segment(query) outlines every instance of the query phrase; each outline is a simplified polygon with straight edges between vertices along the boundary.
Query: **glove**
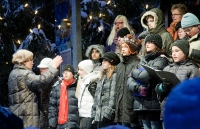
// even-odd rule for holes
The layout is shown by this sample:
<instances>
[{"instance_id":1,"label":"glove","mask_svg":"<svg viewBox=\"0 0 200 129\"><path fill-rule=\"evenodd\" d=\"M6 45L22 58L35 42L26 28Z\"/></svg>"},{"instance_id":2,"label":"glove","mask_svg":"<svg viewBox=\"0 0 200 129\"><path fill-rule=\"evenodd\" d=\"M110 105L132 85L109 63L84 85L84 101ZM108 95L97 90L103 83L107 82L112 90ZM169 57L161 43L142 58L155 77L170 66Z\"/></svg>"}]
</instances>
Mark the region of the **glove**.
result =
<instances>
[{"instance_id":1,"label":"glove","mask_svg":"<svg viewBox=\"0 0 200 129\"><path fill-rule=\"evenodd\" d=\"M171 90L171 86L170 83L164 82L163 81L161 88L162 86L162 91L165 92L169 92Z\"/></svg>"},{"instance_id":2,"label":"glove","mask_svg":"<svg viewBox=\"0 0 200 129\"><path fill-rule=\"evenodd\" d=\"M200 57L200 52L199 54L200 50L194 49L192 49L192 53L191 51L190 57L199 59Z\"/></svg>"},{"instance_id":3,"label":"glove","mask_svg":"<svg viewBox=\"0 0 200 129\"><path fill-rule=\"evenodd\" d=\"M91 82L89 85L88 90L93 97L94 97L96 91L97 83L98 82Z\"/></svg>"},{"instance_id":4,"label":"glove","mask_svg":"<svg viewBox=\"0 0 200 129\"><path fill-rule=\"evenodd\" d=\"M108 118L104 117L102 118L102 122L109 122L110 120Z\"/></svg>"},{"instance_id":5,"label":"glove","mask_svg":"<svg viewBox=\"0 0 200 129\"><path fill-rule=\"evenodd\" d=\"M149 88L142 86L139 87L139 92L141 96L147 96L148 92L149 92Z\"/></svg>"}]
</instances>

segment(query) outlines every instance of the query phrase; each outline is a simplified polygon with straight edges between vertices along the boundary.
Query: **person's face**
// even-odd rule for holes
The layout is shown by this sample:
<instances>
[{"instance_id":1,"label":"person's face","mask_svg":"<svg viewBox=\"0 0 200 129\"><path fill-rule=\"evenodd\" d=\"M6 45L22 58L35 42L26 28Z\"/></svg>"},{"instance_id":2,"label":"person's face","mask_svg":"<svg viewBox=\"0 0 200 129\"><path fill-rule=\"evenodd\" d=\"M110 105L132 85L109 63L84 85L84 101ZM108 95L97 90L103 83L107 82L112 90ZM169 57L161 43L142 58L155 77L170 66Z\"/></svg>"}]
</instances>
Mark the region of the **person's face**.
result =
<instances>
[{"instance_id":1,"label":"person's face","mask_svg":"<svg viewBox=\"0 0 200 129\"><path fill-rule=\"evenodd\" d=\"M27 61L23 63L25 67L26 67L31 70L32 70L34 62L33 64L33 60L29 60L31 61Z\"/></svg>"},{"instance_id":2,"label":"person's face","mask_svg":"<svg viewBox=\"0 0 200 129\"><path fill-rule=\"evenodd\" d=\"M145 44L146 48L146 51L149 52L154 52L156 50L157 46L152 42L146 42L146 46Z\"/></svg>"},{"instance_id":3,"label":"person's face","mask_svg":"<svg viewBox=\"0 0 200 129\"><path fill-rule=\"evenodd\" d=\"M171 11L172 15L172 18L173 22L177 23L181 21L183 15L180 13L178 9L175 9Z\"/></svg>"},{"instance_id":4,"label":"person's face","mask_svg":"<svg viewBox=\"0 0 200 129\"><path fill-rule=\"evenodd\" d=\"M176 46L173 46L172 49L172 57L174 61L174 62L178 62L182 61L186 59L186 57L182 50Z\"/></svg>"},{"instance_id":5,"label":"person's face","mask_svg":"<svg viewBox=\"0 0 200 129\"><path fill-rule=\"evenodd\" d=\"M73 79L74 76L73 76L72 72L68 71L65 71L61 74L63 74L63 79L67 81L71 81L69 80Z\"/></svg>"},{"instance_id":6,"label":"person's face","mask_svg":"<svg viewBox=\"0 0 200 129\"><path fill-rule=\"evenodd\" d=\"M103 70L106 70L110 68L111 66L111 65L107 60L103 59L102 64L102 65Z\"/></svg>"},{"instance_id":7,"label":"person's face","mask_svg":"<svg viewBox=\"0 0 200 129\"><path fill-rule=\"evenodd\" d=\"M123 20L119 19L116 19L114 23L115 25L116 30L117 32L122 28L124 27L124 23Z\"/></svg>"},{"instance_id":8,"label":"person's face","mask_svg":"<svg viewBox=\"0 0 200 129\"><path fill-rule=\"evenodd\" d=\"M150 29L153 29L155 25L154 19L151 17L150 16L147 20L147 24Z\"/></svg>"},{"instance_id":9,"label":"person's face","mask_svg":"<svg viewBox=\"0 0 200 129\"><path fill-rule=\"evenodd\" d=\"M49 68L40 68L40 74L43 75L48 69Z\"/></svg>"},{"instance_id":10,"label":"person's face","mask_svg":"<svg viewBox=\"0 0 200 129\"><path fill-rule=\"evenodd\" d=\"M131 53L130 54L128 46L124 43L122 44L121 45L121 55L126 56L130 55Z\"/></svg>"},{"instance_id":11,"label":"person's face","mask_svg":"<svg viewBox=\"0 0 200 129\"><path fill-rule=\"evenodd\" d=\"M184 32L188 35L187 36L191 38L192 37L198 33L199 31L198 26L190 26L192 27L183 28Z\"/></svg>"},{"instance_id":12,"label":"person's face","mask_svg":"<svg viewBox=\"0 0 200 129\"><path fill-rule=\"evenodd\" d=\"M85 76L86 75L88 74L80 67L78 67L78 73L81 78Z\"/></svg>"},{"instance_id":13,"label":"person's face","mask_svg":"<svg viewBox=\"0 0 200 129\"><path fill-rule=\"evenodd\" d=\"M186 34L182 28L179 28L177 32L178 32L178 35L179 39L183 39L186 35Z\"/></svg>"},{"instance_id":14,"label":"person's face","mask_svg":"<svg viewBox=\"0 0 200 129\"><path fill-rule=\"evenodd\" d=\"M92 60L98 60L100 58L100 54L98 50L94 49L92 49L92 53L91 54Z\"/></svg>"}]
</instances>

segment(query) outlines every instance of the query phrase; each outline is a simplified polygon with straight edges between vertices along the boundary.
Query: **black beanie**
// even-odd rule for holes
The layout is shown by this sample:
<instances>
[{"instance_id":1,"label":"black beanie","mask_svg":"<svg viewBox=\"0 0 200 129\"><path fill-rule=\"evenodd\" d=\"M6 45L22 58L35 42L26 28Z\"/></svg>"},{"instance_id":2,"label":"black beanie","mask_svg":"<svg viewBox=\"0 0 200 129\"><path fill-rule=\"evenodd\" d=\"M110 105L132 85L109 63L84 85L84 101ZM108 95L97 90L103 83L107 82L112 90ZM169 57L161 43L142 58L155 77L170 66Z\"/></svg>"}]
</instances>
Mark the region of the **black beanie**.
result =
<instances>
[{"instance_id":1,"label":"black beanie","mask_svg":"<svg viewBox=\"0 0 200 129\"><path fill-rule=\"evenodd\" d=\"M62 72L67 71L68 71L72 72L73 76L75 73L74 68L70 65L68 64L66 64L62 66Z\"/></svg>"},{"instance_id":2,"label":"black beanie","mask_svg":"<svg viewBox=\"0 0 200 129\"><path fill-rule=\"evenodd\" d=\"M146 46L146 42L153 42L157 47L162 48L162 39L160 35L156 34L151 34L147 35L147 36L145 40L145 44Z\"/></svg>"},{"instance_id":3,"label":"black beanie","mask_svg":"<svg viewBox=\"0 0 200 129\"><path fill-rule=\"evenodd\" d=\"M108 52L106 53L105 53L103 57L99 59L100 62L104 61L102 60L104 59L111 63L111 65L116 65L120 63L120 59L116 53L114 52Z\"/></svg>"},{"instance_id":4,"label":"black beanie","mask_svg":"<svg viewBox=\"0 0 200 129\"><path fill-rule=\"evenodd\" d=\"M180 27L181 29L181 22L178 22L175 27L175 29L177 32Z\"/></svg>"},{"instance_id":5,"label":"black beanie","mask_svg":"<svg viewBox=\"0 0 200 129\"><path fill-rule=\"evenodd\" d=\"M117 37L121 36L120 37L122 38L128 34L130 34L130 32L127 27L123 27L125 28L121 28L117 33Z\"/></svg>"},{"instance_id":6,"label":"black beanie","mask_svg":"<svg viewBox=\"0 0 200 129\"><path fill-rule=\"evenodd\" d=\"M173 44L172 42L172 47L175 46L176 46L181 49L186 56L190 55L189 54L189 42L187 40L181 39L183 40L176 40Z\"/></svg>"}]
</instances>

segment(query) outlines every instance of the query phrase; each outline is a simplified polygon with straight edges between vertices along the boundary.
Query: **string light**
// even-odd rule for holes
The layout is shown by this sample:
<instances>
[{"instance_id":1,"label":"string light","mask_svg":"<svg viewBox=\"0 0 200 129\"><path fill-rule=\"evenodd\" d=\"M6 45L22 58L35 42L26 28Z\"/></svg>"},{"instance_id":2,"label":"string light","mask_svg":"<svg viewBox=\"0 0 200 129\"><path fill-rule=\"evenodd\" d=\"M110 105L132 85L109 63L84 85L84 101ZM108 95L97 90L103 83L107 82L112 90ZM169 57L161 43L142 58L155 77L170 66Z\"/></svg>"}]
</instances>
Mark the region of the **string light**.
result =
<instances>
[{"instance_id":1,"label":"string light","mask_svg":"<svg viewBox=\"0 0 200 129\"><path fill-rule=\"evenodd\" d=\"M38 25L38 29L40 29L41 25L39 23Z\"/></svg>"},{"instance_id":2,"label":"string light","mask_svg":"<svg viewBox=\"0 0 200 129\"><path fill-rule=\"evenodd\" d=\"M106 3L109 4L110 4L111 1L110 0Z\"/></svg>"},{"instance_id":3,"label":"string light","mask_svg":"<svg viewBox=\"0 0 200 129\"><path fill-rule=\"evenodd\" d=\"M61 27L61 25L58 25L59 30Z\"/></svg>"},{"instance_id":4,"label":"string light","mask_svg":"<svg viewBox=\"0 0 200 129\"><path fill-rule=\"evenodd\" d=\"M71 23L67 23L67 26L71 26Z\"/></svg>"},{"instance_id":5,"label":"string light","mask_svg":"<svg viewBox=\"0 0 200 129\"><path fill-rule=\"evenodd\" d=\"M99 32L102 31L101 27L98 27L98 30Z\"/></svg>"},{"instance_id":6,"label":"string light","mask_svg":"<svg viewBox=\"0 0 200 129\"><path fill-rule=\"evenodd\" d=\"M33 33L32 29L28 30L32 33Z\"/></svg>"},{"instance_id":7,"label":"string light","mask_svg":"<svg viewBox=\"0 0 200 129\"><path fill-rule=\"evenodd\" d=\"M18 44L21 44L20 40L18 40Z\"/></svg>"},{"instance_id":8,"label":"string light","mask_svg":"<svg viewBox=\"0 0 200 129\"><path fill-rule=\"evenodd\" d=\"M100 17L103 15L100 13L99 16Z\"/></svg>"},{"instance_id":9,"label":"string light","mask_svg":"<svg viewBox=\"0 0 200 129\"><path fill-rule=\"evenodd\" d=\"M92 16L90 14L89 19L92 20Z\"/></svg>"},{"instance_id":10,"label":"string light","mask_svg":"<svg viewBox=\"0 0 200 129\"><path fill-rule=\"evenodd\" d=\"M39 12L36 10L35 13L36 14Z\"/></svg>"},{"instance_id":11,"label":"string light","mask_svg":"<svg viewBox=\"0 0 200 129\"><path fill-rule=\"evenodd\" d=\"M24 6L24 7L28 7L28 6L27 2Z\"/></svg>"},{"instance_id":12,"label":"string light","mask_svg":"<svg viewBox=\"0 0 200 129\"><path fill-rule=\"evenodd\" d=\"M146 9L148 9L148 4L146 4Z\"/></svg>"},{"instance_id":13,"label":"string light","mask_svg":"<svg viewBox=\"0 0 200 129\"><path fill-rule=\"evenodd\" d=\"M4 18L0 17L0 21L1 20Z\"/></svg>"}]
</instances>

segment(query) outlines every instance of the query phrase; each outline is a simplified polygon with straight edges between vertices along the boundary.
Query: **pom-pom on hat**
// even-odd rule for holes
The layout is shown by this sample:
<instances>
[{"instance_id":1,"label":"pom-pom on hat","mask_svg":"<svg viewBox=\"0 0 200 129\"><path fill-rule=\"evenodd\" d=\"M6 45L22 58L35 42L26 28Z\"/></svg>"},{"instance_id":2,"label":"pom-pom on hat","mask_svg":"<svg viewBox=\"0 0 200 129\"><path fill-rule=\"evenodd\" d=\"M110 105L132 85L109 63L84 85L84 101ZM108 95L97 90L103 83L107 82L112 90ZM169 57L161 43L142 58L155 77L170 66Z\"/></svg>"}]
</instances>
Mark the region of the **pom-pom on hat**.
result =
<instances>
[{"instance_id":1,"label":"pom-pom on hat","mask_svg":"<svg viewBox=\"0 0 200 129\"><path fill-rule=\"evenodd\" d=\"M137 50L138 44L136 42L136 37L130 34L125 37L121 39L123 40L120 41L120 47L122 44L126 44L130 53L133 54L135 54Z\"/></svg>"},{"instance_id":2,"label":"pom-pom on hat","mask_svg":"<svg viewBox=\"0 0 200 129\"><path fill-rule=\"evenodd\" d=\"M190 13L187 13L183 15L181 22L181 27L184 28L190 27L195 25L199 25L200 24L199 20L194 14Z\"/></svg>"},{"instance_id":3,"label":"pom-pom on hat","mask_svg":"<svg viewBox=\"0 0 200 129\"><path fill-rule=\"evenodd\" d=\"M166 101L164 114L165 116L164 123L165 129L200 129L200 107L200 89L198 84L200 84L200 78L192 78L194 79L184 81L175 87L170 93Z\"/></svg>"},{"instance_id":4,"label":"pom-pom on hat","mask_svg":"<svg viewBox=\"0 0 200 129\"><path fill-rule=\"evenodd\" d=\"M128 34L130 34L130 32L127 27L123 27L125 28L121 28L117 33L117 37L121 36L120 37L122 38Z\"/></svg>"},{"instance_id":5,"label":"pom-pom on hat","mask_svg":"<svg viewBox=\"0 0 200 129\"><path fill-rule=\"evenodd\" d=\"M157 47L162 48L162 39L160 35L156 34L150 34L146 37L145 42L145 46L146 44L146 42L153 42Z\"/></svg>"},{"instance_id":6,"label":"pom-pom on hat","mask_svg":"<svg viewBox=\"0 0 200 129\"><path fill-rule=\"evenodd\" d=\"M92 61L93 60L86 59L88 60L85 60L81 61L78 65L78 67L82 68L86 73L91 73L93 71L94 65Z\"/></svg>"},{"instance_id":7,"label":"pom-pom on hat","mask_svg":"<svg viewBox=\"0 0 200 129\"><path fill-rule=\"evenodd\" d=\"M109 52L105 53L103 57L99 59L101 63L103 60L103 59L108 60L106 61L110 62L111 65L116 65L120 63L120 59L116 53L112 52Z\"/></svg>"},{"instance_id":8,"label":"pom-pom on hat","mask_svg":"<svg viewBox=\"0 0 200 129\"><path fill-rule=\"evenodd\" d=\"M37 67L40 68L49 68L49 66L52 66L52 59L50 58L46 58L42 59L40 63Z\"/></svg>"},{"instance_id":9,"label":"pom-pom on hat","mask_svg":"<svg viewBox=\"0 0 200 129\"><path fill-rule=\"evenodd\" d=\"M62 66L62 72L67 71L72 72L73 76L75 73L73 66L69 65L70 64L66 64Z\"/></svg>"},{"instance_id":10,"label":"pom-pom on hat","mask_svg":"<svg viewBox=\"0 0 200 129\"><path fill-rule=\"evenodd\" d=\"M176 40L173 44L172 42L172 47L175 46L176 46L181 49L183 53L187 56L189 55L189 42L187 40L181 39L183 40Z\"/></svg>"}]
</instances>

